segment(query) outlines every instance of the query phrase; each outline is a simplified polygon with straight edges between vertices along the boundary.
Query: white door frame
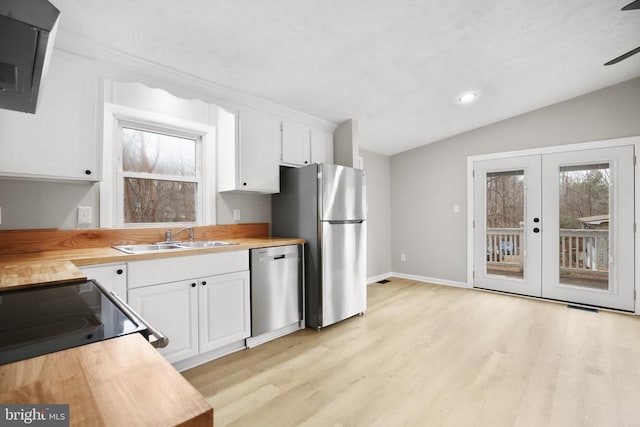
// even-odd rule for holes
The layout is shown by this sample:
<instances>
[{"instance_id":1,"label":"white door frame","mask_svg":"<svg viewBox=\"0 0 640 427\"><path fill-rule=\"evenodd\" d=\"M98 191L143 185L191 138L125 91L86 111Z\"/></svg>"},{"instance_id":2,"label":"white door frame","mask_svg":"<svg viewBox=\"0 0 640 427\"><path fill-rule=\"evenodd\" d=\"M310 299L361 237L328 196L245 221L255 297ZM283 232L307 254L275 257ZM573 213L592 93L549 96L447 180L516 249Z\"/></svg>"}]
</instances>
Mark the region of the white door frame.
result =
<instances>
[{"instance_id":1,"label":"white door frame","mask_svg":"<svg viewBox=\"0 0 640 427\"><path fill-rule=\"evenodd\" d=\"M474 250L474 234L473 230L474 210L474 192L473 165L475 161L497 159L520 156L538 155L599 148L609 148L630 145L634 146L634 152L636 157L640 149L640 136L630 137L596 141L530 149L470 156L467 157L467 288L473 288ZM637 166L634 161L634 224L640 223L640 198L638 194L640 187L640 177L636 170ZM634 256L634 266L636 272L640 272L640 233L636 232L634 238L635 251ZM634 276L634 288L637 295L640 288L638 274ZM640 316L640 304L635 303L635 314Z\"/></svg>"}]
</instances>

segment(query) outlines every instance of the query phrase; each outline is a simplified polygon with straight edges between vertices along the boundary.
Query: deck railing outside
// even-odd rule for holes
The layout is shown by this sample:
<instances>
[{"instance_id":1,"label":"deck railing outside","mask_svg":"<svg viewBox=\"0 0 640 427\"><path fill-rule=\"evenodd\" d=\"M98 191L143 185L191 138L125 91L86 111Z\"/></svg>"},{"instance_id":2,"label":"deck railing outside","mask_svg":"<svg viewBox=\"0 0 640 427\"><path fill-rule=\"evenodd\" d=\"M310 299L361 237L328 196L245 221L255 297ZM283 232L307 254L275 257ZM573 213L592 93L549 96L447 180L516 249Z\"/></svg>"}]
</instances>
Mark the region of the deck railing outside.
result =
<instances>
[{"instance_id":1,"label":"deck railing outside","mask_svg":"<svg viewBox=\"0 0 640 427\"><path fill-rule=\"evenodd\" d=\"M588 272L607 272L609 263L608 230L588 229L560 229L559 248L560 252L559 265L561 272L573 272L577 271ZM517 268L522 271L524 260L522 249L524 242L524 228L487 228L487 265Z\"/></svg>"}]
</instances>

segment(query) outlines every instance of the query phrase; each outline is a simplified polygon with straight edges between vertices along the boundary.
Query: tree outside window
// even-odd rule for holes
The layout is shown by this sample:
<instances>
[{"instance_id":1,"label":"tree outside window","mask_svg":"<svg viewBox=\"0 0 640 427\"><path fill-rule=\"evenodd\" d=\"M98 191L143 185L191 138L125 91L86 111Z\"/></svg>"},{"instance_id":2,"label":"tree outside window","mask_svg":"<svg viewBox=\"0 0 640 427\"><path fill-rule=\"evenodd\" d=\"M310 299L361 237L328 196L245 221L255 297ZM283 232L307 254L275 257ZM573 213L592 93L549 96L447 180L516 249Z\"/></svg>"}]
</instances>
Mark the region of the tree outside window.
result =
<instances>
[{"instance_id":1,"label":"tree outside window","mask_svg":"<svg viewBox=\"0 0 640 427\"><path fill-rule=\"evenodd\" d=\"M122 158L123 218L125 224L188 222L197 222L199 185L201 185L198 164L200 160L198 154L199 138L179 136L161 132L126 126L121 127L122 143Z\"/></svg>"}]
</instances>

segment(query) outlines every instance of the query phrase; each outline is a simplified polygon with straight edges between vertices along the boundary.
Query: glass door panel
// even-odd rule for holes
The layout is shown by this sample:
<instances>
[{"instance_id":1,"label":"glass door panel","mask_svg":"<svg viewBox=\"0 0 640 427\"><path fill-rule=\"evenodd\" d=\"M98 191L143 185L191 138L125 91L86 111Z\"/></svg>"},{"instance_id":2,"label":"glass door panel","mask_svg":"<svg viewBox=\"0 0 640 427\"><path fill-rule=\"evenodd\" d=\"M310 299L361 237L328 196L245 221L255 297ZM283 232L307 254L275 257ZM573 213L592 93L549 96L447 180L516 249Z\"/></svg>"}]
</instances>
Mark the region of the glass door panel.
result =
<instances>
[{"instance_id":1,"label":"glass door panel","mask_svg":"<svg viewBox=\"0 0 640 427\"><path fill-rule=\"evenodd\" d=\"M558 202L559 214L559 266L558 279L561 284L604 290L609 290L609 229L610 167L609 163L601 163L572 166L559 166L559 198Z\"/></svg>"},{"instance_id":2,"label":"glass door panel","mask_svg":"<svg viewBox=\"0 0 640 427\"><path fill-rule=\"evenodd\" d=\"M524 238L525 184L525 170L513 170L515 171L486 172L486 235L487 249L486 274L505 276L522 279L524 278L524 265L523 248L525 243Z\"/></svg>"},{"instance_id":3,"label":"glass door panel","mask_svg":"<svg viewBox=\"0 0 640 427\"><path fill-rule=\"evenodd\" d=\"M474 225L474 254L474 286L489 289L535 296L540 296L540 268L532 268L540 265L540 235L533 232L534 219L538 219L540 215L540 156L525 156L516 158L481 161L474 163Z\"/></svg>"}]
</instances>

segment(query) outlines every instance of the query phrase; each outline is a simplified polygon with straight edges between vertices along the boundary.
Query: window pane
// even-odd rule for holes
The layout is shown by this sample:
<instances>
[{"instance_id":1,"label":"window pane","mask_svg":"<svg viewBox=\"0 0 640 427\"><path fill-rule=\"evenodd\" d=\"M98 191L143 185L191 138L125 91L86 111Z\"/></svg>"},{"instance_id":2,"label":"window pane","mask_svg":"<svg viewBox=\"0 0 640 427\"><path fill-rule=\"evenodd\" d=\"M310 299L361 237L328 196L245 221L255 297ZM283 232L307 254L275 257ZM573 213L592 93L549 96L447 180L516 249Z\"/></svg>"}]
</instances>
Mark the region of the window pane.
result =
<instances>
[{"instance_id":1,"label":"window pane","mask_svg":"<svg viewBox=\"0 0 640 427\"><path fill-rule=\"evenodd\" d=\"M129 128L123 128L123 171L194 177L196 172L196 141L192 139L182 138Z\"/></svg>"},{"instance_id":2,"label":"window pane","mask_svg":"<svg viewBox=\"0 0 640 427\"><path fill-rule=\"evenodd\" d=\"M197 184L192 182L167 181L132 178L125 177L124 182L124 223L180 222L195 222Z\"/></svg>"},{"instance_id":3,"label":"window pane","mask_svg":"<svg viewBox=\"0 0 640 427\"><path fill-rule=\"evenodd\" d=\"M524 170L486 173L486 237L487 241L486 266L486 273L496 275L507 276L520 279L524 278L524 259L522 255L524 242L524 212L525 208L524 189L524 183L525 179Z\"/></svg>"},{"instance_id":4,"label":"window pane","mask_svg":"<svg viewBox=\"0 0 640 427\"><path fill-rule=\"evenodd\" d=\"M559 204L560 230L559 243L560 283L605 290L609 288L609 231L610 227L609 204L610 169L608 163L561 167L559 173Z\"/></svg>"}]
</instances>

